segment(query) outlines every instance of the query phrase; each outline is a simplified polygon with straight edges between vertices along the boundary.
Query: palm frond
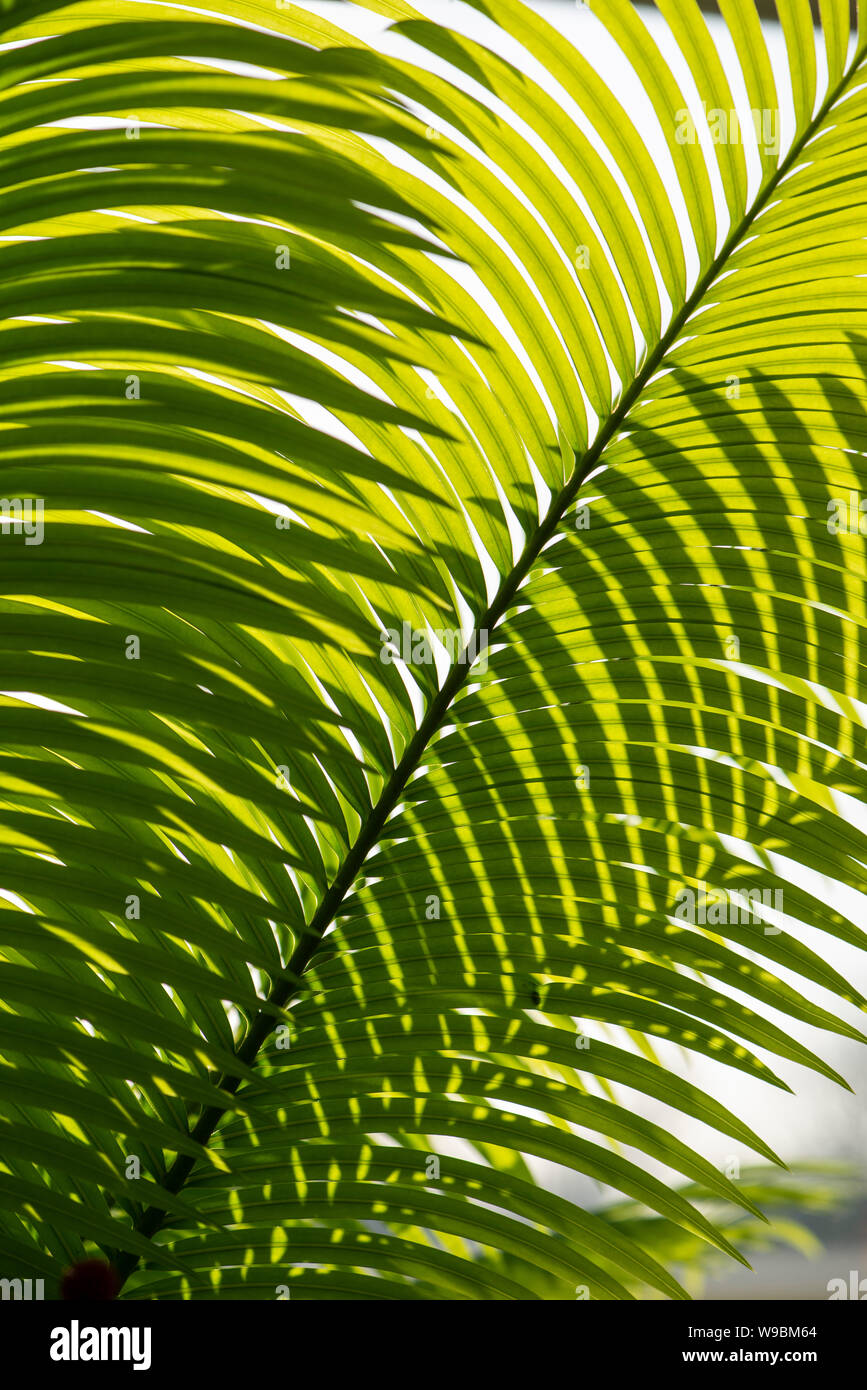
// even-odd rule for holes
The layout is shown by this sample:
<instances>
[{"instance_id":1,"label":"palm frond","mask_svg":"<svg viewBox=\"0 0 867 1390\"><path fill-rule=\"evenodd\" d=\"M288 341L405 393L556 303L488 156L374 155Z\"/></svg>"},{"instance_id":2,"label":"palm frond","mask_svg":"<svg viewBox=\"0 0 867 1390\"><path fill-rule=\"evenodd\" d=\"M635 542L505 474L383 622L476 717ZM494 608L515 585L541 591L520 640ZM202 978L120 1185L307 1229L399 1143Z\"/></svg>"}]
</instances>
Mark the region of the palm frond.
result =
<instances>
[{"instance_id":1,"label":"palm frond","mask_svg":"<svg viewBox=\"0 0 867 1390\"><path fill-rule=\"evenodd\" d=\"M702 1197L755 1216L761 1202L646 1111L659 1101L779 1163L761 1136L690 1078L671 1045L787 1089L780 1062L843 1081L801 1025L860 1040L839 1009L866 1004L815 943L866 944L861 926L808 884L864 890L867 844L845 798L865 799L867 748L860 704L867 567L862 537L828 525L831 505L865 480L865 12L851 37L846 0L821 5L824 69L817 68L807 6L780 6L792 80L793 137L786 148L679 138L689 103L661 50L627 0L605 0L586 21L603 24L645 87L674 182L583 53L519 0L470 1L486 23L472 39L391 0L367 6L393 22L394 57L300 7L224 0L222 18L148 2L5 5L0 116L3 492L44 515L44 544L20 527L0 544L4 677L0 868L0 1255L20 1273L54 1274L97 1248L119 1265L128 1297L545 1298L540 1272L603 1298L686 1297L664 1247L543 1187L538 1159L599 1180L676 1232L738 1258L738 1223L707 1213ZM732 86L695 0L659 0L699 98L711 112L733 110ZM781 116L772 67L754 5L721 2L751 106Z\"/></svg>"}]
</instances>

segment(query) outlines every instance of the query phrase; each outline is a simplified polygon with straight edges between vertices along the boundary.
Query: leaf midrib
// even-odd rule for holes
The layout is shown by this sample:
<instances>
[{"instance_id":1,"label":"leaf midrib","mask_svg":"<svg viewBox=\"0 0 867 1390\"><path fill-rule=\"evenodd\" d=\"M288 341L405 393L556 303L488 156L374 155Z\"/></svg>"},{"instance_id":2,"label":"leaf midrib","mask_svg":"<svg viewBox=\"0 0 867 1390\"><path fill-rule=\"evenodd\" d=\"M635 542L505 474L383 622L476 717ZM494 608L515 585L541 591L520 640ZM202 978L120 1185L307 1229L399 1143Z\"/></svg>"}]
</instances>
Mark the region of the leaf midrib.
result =
<instances>
[{"instance_id":1,"label":"leaf midrib","mask_svg":"<svg viewBox=\"0 0 867 1390\"><path fill-rule=\"evenodd\" d=\"M768 182L760 188L753 203L728 238L673 320L578 462L577 455L572 474L550 505L549 509L475 629L476 652L483 633L490 637L510 608L522 584L604 452L696 310L768 202L834 106L867 54L867 44L856 51L849 66ZM359 833L282 973L265 998L267 1003L284 1009L372 849L377 845L388 820L471 671L471 663L457 659L362 826ZM234 1054L249 1068L280 1019L260 1012ZM198 1160L182 1153L173 1161L161 1186L167 1193L178 1194ZM204 1109L189 1136L204 1146L210 1141L226 1111L215 1106ZM145 1209L133 1224L136 1233L151 1238L164 1224L168 1213L152 1206ZM115 1261L123 1285L139 1261L139 1257L123 1251ZM216 1084L230 1095L235 1095L242 1077L225 1075Z\"/></svg>"}]
</instances>

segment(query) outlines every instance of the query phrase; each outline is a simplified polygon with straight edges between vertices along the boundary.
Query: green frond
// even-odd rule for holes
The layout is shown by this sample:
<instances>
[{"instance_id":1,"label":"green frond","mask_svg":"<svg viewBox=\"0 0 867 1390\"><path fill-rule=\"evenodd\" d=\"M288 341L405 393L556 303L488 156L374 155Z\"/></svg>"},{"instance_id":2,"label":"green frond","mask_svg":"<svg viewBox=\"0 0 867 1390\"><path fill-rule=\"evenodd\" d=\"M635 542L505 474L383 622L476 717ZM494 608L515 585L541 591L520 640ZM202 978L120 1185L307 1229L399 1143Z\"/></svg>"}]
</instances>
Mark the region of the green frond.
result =
<instances>
[{"instance_id":1,"label":"green frond","mask_svg":"<svg viewBox=\"0 0 867 1390\"><path fill-rule=\"evenodd\" d=\"M0 1268L50 1275L96 1250L117 1263L129 1298L461 1298L688 1297L682 1265L708 1247L740 1261L773 1190L727 1176L658 1118L664 1105L782 1166L763 1138L690 1076L692 1054L787 1090L800 1066L846 1086L824 1053L825 1034L861 1040L851 1019L866 1003L822 943L867 944L843 889L867 891L867 836L848 808L867 794L863 705L867 563L860 527L831 525L832 508L867 484L865 178L867 31L850 35L847 2L822 3L820 65L807 5L780 6L791 88L791 140L681 138L693 100L629 0L600 0L581 22L603 26L642 84L666 163L579 48L519 0L469 0L480 38L424 18L401 0L365 5L392 24L385 53L300 6L223 0L220 16L146 0L5 3L0 11L0 431L2 435L0 868ZM732 75L695 0L658 0L704 110L733 112ZM754 3L720 2L749 102L781 125L784 106ZM542 1160L622 1193L625 1205L593 1212L544 1187Z\"/></svg>"}]
</instances>

